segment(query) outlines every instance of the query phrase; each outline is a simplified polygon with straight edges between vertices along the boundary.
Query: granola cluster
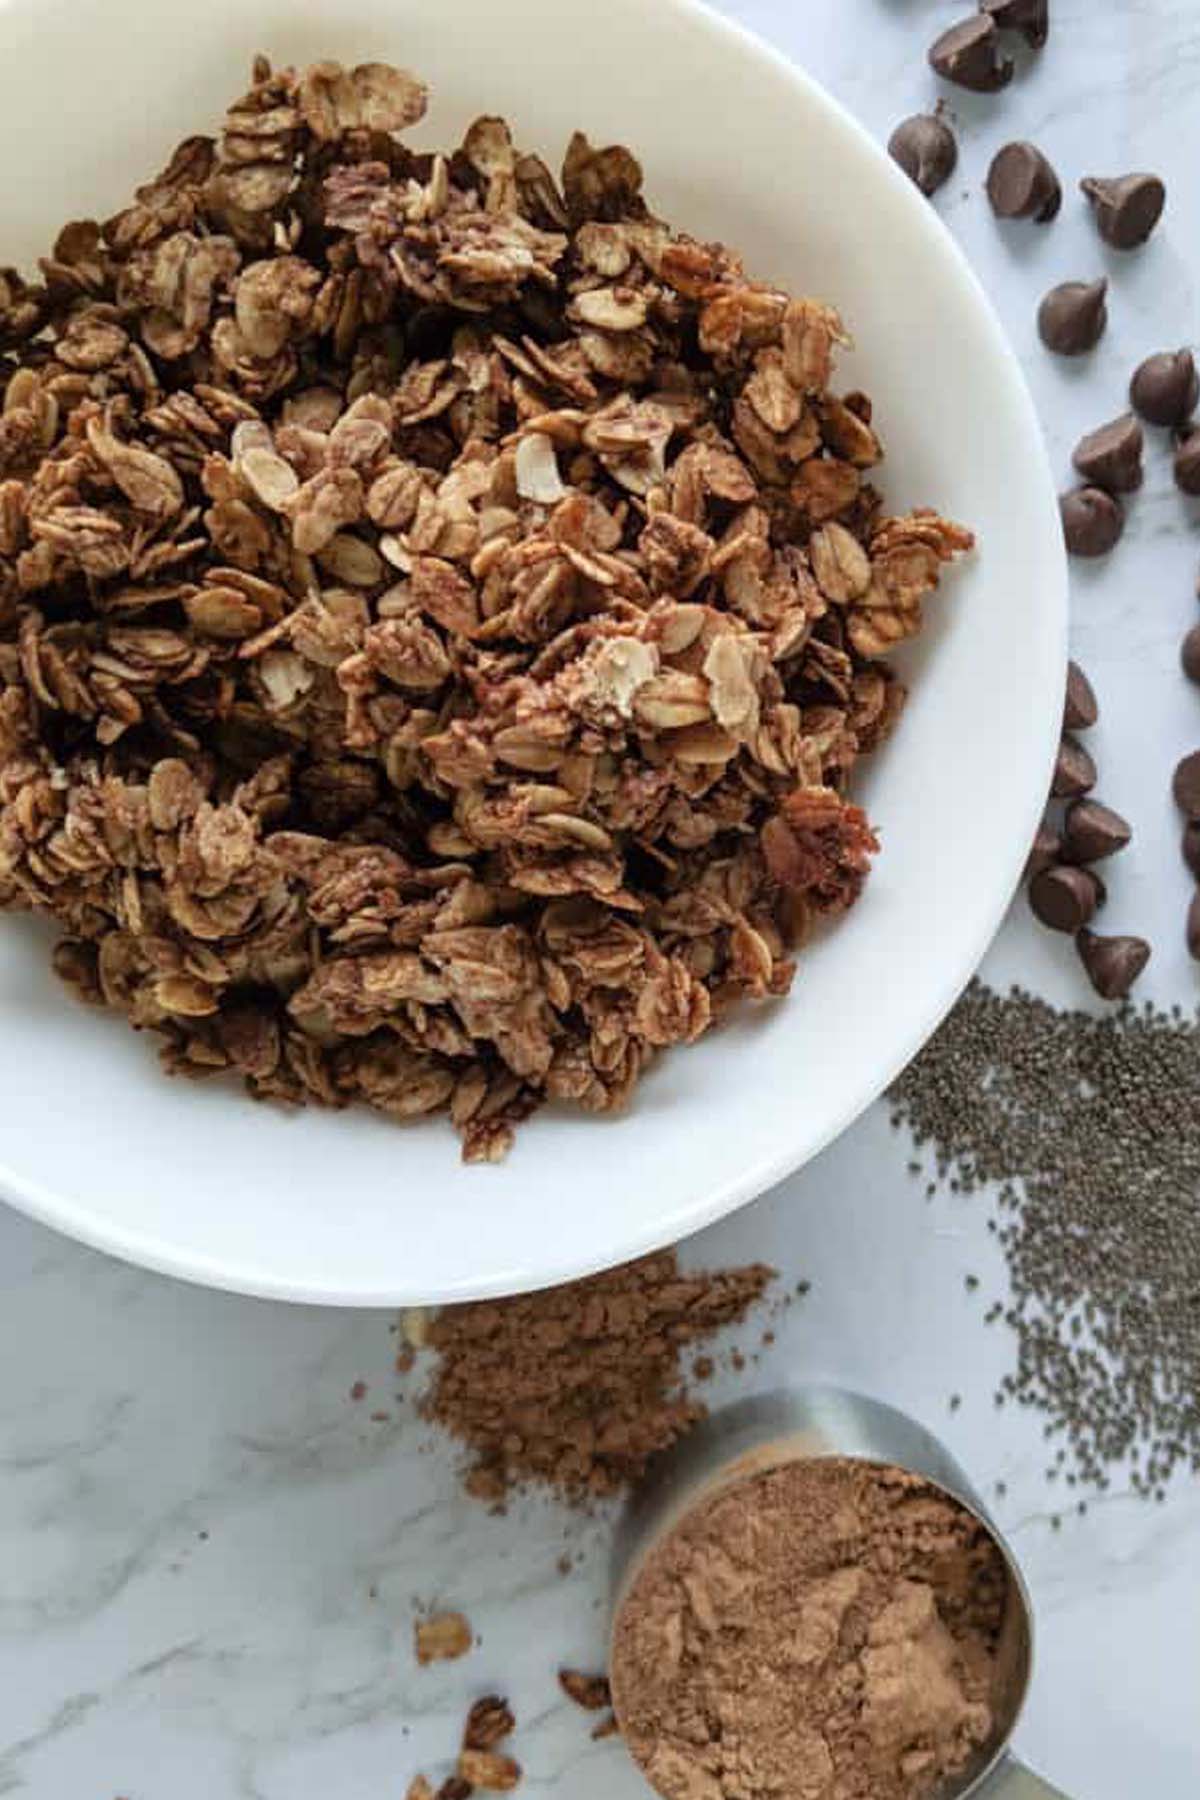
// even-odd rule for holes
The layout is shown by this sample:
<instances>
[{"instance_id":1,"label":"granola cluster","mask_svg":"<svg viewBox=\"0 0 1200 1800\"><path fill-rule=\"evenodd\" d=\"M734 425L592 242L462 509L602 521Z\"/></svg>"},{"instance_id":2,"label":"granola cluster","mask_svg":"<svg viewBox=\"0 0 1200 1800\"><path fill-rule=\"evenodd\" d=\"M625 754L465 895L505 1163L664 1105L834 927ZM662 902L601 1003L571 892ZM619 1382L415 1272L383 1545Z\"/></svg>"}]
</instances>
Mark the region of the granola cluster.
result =
<instances>
[{"instance_id":1,"label":"granola cluster","mask_svg":"<svg viewBox=\"0 0 1200 1800\"><path fill-rule=\"evenodd\" d=\"M34 282L0 269L0 904L50 914L64 929L55 964L79 994L161 1034L168 1068L195 1075L234 1071L257 1096L340 1105L362 1100L400 1119L447 1108L472 1160L502 1155L515 1123L548 1097L603 1112L621 1106L657 1049L695 1039L738 1000L786 994L807 923L854 902L876 843L865 817L843 797L853 764L891 731L904 695L885 654L920 627L922 600L971 535L930 511L888 518L867 475L881 455L866 396L830 389L842 325L831 307L747 279L734 253L675 232L647 210L633 154L573 137L558 180L493 117L479 118L451 153L415 153L399 135L426 111L422 83L384 65L273 70L262 58L216 139L193 136L112 220L66 224Z\"/></svg>"}]
</instances>

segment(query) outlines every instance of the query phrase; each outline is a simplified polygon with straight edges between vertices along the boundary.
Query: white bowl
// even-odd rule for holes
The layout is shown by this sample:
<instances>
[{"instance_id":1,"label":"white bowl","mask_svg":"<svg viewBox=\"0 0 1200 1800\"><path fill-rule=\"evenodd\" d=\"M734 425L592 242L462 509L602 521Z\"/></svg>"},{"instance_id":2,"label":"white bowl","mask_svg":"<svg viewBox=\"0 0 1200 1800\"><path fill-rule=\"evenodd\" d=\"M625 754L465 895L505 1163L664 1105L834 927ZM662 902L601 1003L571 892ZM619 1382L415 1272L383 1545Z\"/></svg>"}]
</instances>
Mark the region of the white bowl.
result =
<instances>
[{"instance_id":1,"label":"white bowl","mask_svg":"<svg viewBox=\"0 0 1200 1800\"><path fill-rule=\"evenodd\" d=\"M1057 510L1034 413L1016 363L979 286L932 210L850 117L797 68L688 0L281 0L204 0L202 7L147 6L144 0L11 0L0 12L0 148L4 261L29 263L65 219L111 213L186 133L212 129L260 48L279 61L391 59L422 73L433 90L423 141L447 143L481 110L506 114L521 143L557 159L572 128L637 149L653 207L679 226L739 247L751 271L837 303L862 346L841 365L845 382L870 392L888 453L881 479L893 507L929 502L977 530L981 552L930 601L931 629L909 662L915 689L900 731L860 785L885 846L861 904L802 959L792 996L663 1059L619 1121L543 1113L527 1124L503 1167L465 1169L444 1121L404 1129L366 1112L290 1114L249 1103L237 1090L165 1081L147 1040L69 1000L50 972L41 931L0 918L0 1057L6 1074L0 1133L0 1188L15 1205L80 1239L138 1263L225 1288L304 1301L365 1305L498 1295L569 1279L679 1239L769 1187L842 1131L916 1052L965 984L1001 918L1039 814L1060 716L1065 650L1065 568Z\"/></svg>"}]
</instances>

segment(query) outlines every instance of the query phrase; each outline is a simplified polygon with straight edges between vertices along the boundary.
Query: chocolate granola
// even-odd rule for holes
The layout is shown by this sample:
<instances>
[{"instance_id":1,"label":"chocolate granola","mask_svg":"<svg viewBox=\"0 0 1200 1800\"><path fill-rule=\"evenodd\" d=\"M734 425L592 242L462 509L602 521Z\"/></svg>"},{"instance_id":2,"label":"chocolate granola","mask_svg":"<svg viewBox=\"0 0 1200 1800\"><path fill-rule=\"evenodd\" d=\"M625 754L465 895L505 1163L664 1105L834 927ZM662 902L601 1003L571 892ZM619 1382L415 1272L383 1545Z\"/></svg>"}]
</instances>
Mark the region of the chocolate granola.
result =
<instances>
[{"instance_id":1,"label":"chocolate granola","mask_svg":"<svg viewBox=\"0 0 1200 1800\"><path fill-rule=\"evenodd\" d=\"M401 137L427 107L417 78L378 64L274 70L262 58L216 138L192 136L113 219L67 223L35 279L0 270L0 905L48 914L63 928L55 965L77 993L161 1034L167 1068L196 1076L232 1071L258 1096L339 1106L362 1100L400 1119L447 1109L472 1160L501 1156L516 1122L548 1098L603 1112L621 1106L657 1049L697 1038L737 1001L784 995L809 921L855 901L877 840L845 790L855 762L889 734L904 696L885 656L920 628L922 600L971 535L931 511L887 517L868 475L882 454L866 397L830 387L843 324L830 306L748 279L732 250L678 233L648 210L635 156L573 136L559 178L485 115L449 153L414 152Z\"/></svg>"}]
</instances>

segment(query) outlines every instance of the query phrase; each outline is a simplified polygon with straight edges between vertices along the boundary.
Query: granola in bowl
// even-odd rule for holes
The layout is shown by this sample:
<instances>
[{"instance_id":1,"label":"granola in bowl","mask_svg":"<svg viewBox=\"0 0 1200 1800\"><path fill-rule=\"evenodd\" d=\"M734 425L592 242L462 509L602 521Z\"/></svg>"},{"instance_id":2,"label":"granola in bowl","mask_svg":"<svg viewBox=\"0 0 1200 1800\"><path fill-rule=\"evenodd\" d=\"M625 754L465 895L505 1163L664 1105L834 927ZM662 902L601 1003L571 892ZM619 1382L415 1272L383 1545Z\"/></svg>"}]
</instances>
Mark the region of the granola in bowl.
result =
<instances>
[{"instance_id":1,"label":"granola in bowl","mask_svg":"<svg viewBox=\"0 0 1200 1800\"><path fill-rule=\"evenodd\" d=\"M691 240L649 212L633 154L573 137L559 179L486 116L447 155L411 151L401 136L426 110L422 83L382 64L273 71L262 59L216 140L192 137L114 219L65 225L36 282L0 270L0 904L49 914L63 930L55 965L77 992L160 1034L167 1068L196 1076L232 1071L259 1097L373 1106L401 1119L447 1109L471 1160L503 1155L515 1124L548 1098L604 1112L623 1105L656 1050L696 1039L736 1003L785 995L807 926L858 898L877 839L846 791L856 762L888 736L904 698L886 654L920 628L922 600L971 534L930 510L889 517L868 475L882 455L866 396L831 388L842 324L831 307L748 279L732 250Z\"/></svg>"}]
</instances>

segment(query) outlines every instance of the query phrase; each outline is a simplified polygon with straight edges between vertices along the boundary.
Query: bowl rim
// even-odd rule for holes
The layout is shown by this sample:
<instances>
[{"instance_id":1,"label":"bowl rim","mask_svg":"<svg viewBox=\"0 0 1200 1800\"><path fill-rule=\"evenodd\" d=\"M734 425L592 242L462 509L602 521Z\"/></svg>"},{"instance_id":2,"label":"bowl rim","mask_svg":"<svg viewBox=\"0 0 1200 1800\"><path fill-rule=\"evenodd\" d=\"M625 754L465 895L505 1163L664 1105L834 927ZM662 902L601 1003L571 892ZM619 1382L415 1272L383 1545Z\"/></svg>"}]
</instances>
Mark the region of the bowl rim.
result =
<instances>
[{"instance_id":1,"label":"bowl rim","mask_svg":"<svg viewBox=\"0 0 1200 1800\"><path fill-rule=\"evenodd\" d=\"M1029 800L1026 830L1013 840L1006 883L999 883L969 943L930 983L928 1004L865 1081L848 1088L843 1104L800 1146L788 1138L754 1153L737 1171L703 1193L648 1216L640 1229L623 1231L616 1254L572 1251L566 1237L541 1257L535 1277L509 1267L415 1288L402 1272L349 1287L343 1279L323 1282L281 1275L247 1255L238 1264L191 1246L181 1248L160 1230L108 1220L76 1193L57 1192L0 1161L0 1196L30 1217L91 1247L153 1271L233 1293L298 1303L355 1307L388 1307L498 1298L566 1283L680 1242L739 1209L815 1158L877 1100L938 1027L980 964L1007 911L1043 807L1062 721L1049 709L1040 727L1046 782ZM1052 635L1065 678L1067 651L1067 565L1054 503L1055 488L1043 435L1025 376L984 287L958 243L862 123L805 69L739 21L716 11L704 0L657 0L658 8L676 14L682 26L723 40L749 62L768 67L808 106L853 140L874 164L877 177L904 193L913 231L936 243L946 278L955 280L989 340L996 377L1025 428L1034 479L1046 495L1047 608L1053 608ZM35 0L7 0L8 9L32 12Z\"/></svg>"}]
</instances>

